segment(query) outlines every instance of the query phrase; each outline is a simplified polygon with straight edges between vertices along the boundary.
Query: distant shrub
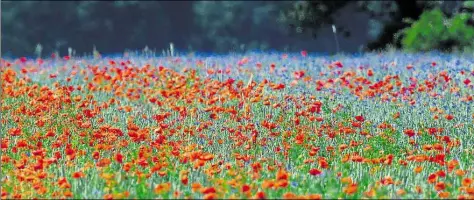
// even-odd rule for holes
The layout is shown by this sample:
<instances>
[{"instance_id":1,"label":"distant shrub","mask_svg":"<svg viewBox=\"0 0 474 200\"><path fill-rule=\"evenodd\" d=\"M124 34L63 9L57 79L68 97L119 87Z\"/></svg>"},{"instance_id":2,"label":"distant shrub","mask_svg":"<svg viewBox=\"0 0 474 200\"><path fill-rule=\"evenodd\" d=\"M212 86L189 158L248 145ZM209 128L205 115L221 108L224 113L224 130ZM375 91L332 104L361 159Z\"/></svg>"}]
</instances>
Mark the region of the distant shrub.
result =
<instances>
[{"instance_id":1,"label":"distant shrub","mask_svg":"<svg viewBox=\"0 0 474 200\"><path fill-rule=\"evenodd\" d=\"M403 37L401 42L404 49L410 51L429 51L433 50L450 51L461 51L472 50L474 46L474 27L467 24L470 17L469 13L460 13L456 14L451 18L447 18L440 9L435 9L433 10L424 12L417 21L413 22L410 27L403 30L402 33Z\"/></svg>"}]
</instances>

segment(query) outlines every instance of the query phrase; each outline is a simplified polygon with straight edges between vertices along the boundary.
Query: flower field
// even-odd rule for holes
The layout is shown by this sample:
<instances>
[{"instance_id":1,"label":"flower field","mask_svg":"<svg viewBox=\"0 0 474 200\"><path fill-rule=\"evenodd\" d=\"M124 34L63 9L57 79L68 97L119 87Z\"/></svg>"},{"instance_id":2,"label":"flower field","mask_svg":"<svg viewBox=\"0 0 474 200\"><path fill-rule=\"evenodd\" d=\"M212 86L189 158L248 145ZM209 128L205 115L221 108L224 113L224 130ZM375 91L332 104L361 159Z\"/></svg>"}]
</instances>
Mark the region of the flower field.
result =
<instances>
[{"instance_id":1,"label":"flower field","mask_svg":"<svg viewBox=\"0 0 474 200\"><path fill-rule=\"evenodd\" d=\"M312 56L303 51L297 54L250 53L245 55L160 57L130 56L103 58L65 58L1 60L1 198L102 198L106 199L135 198L238 198L306 198L310 199L331 198L454 198L465 199L474 198L474 58L466 56L392 53L357 56Z\"/></svg>"}]
</instances>

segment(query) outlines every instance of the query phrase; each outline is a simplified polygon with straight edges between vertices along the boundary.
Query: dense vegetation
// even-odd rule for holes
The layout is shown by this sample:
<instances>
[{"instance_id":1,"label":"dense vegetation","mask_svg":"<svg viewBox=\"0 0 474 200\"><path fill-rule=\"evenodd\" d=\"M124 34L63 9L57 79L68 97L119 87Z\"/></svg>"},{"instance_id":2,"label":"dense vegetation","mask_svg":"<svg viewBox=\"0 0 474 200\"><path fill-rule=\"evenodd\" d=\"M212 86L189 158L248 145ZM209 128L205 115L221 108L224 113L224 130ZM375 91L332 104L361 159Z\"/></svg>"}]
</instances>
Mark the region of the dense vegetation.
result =
<instances>
[{"instance_id":1,"label":"dense vegetation","mask_svg":"<svg viewBox=\"0 0 474 200\"><path fill-rule=\"evenodd\" d=\"M474 60L472 55L474 36L473 2L396 1L311 1L277 2L200 1L150 2L69 1L57 2L33 1L2 1L2 50L7 53L0 60L1 199L70 198L78 199L169 198L211 199L220 198L286 198L290 199L351 198L397 199L434 198L474 199L474 122ZM366 44L366 51L392 47L412 52L391 51L371 52L361 55L337 55L323 56L310 53L315 44L307 41L320 37L339 38L360 36L338 20L352 6L371 17L369 34L374 38ZM462 52L466 54L414 53L433 50ZM201 56L202 50L213 53L232 52L227 54ZM258 49L274 49L278 52L243 52ZM195 50L199 53L176 54L180 50ZM287 53L301 49L298 53Z\"/></svg>"},{"instance_id":2,"label":"dense vegetation","mask_svg":"<svg viewBox=\"0 0 474 200\"><path fill-rule=\"evenodd\" d=\"M474 123L473 97L474 63L472 56L457 56L430 54L368 54L362 57L339 56L327 57L313 57L302 51L301 54L253 54L199 57L195 56L159 57L125 55L115 58L69 58L37 60L24 58L2 61L1 129L1 198L72 198L77 199L150 198L240 198L289 198L332 199L341 198L408 199L447 198L472 199L474 195L474 153L473 149Z\"/></svg>"},{"instance_id":3,"label":"dense vegetation","mask_svg":"<svg viewBox=\"0 0 474 200\"><path fill-rule=\"evenodd\" d=\"M328 37L328 35L317 35L319 30L335 23L339 37L362 37L346 27L336 23L338 17L352 13L339 13L347 6L355 5L359 12L367 14L370 18L369 22L360 22L370 24L368 32L374 39L365 45L368 51L383 48L389 44L395 47L413 50L440 49L462 49L472 45L470 31L473 27L472 10L472 2L399 1L293 1L287 2L253 1L249 2L233 1L172 1L149 2L129 1L114 2L104 1L2 1L2 52L18 56L33 55L37 44L41 44L43 52L49 54L54 51L58 51L63 55L67 54L68 47L74 48L78 55L91 52L94 45L100 52L111 53L123 52L124 49L142 49L146 46L159 51L168 47L170 42L174 43L175 47L184 51L193 50L197 51L220 52L254 50L280 50L297 51L304 49L311 51L318 45L307 41L314 37ZM426 36L427 40L402 40L406 33L408 38L413 38L430 23L420 17L436 11L436 30L455 29L447 34L443 31ZM452 21L457 25L450 27L438 21ZM459 39L452 39L453 35L464 35ZM464 11L464 17L457 17ZM407 20L413 22L421 20L411 25ZM411 27L410 31L403 31ZM426 25L416 25L421 23Z\"/></svg>"}]
</instances>

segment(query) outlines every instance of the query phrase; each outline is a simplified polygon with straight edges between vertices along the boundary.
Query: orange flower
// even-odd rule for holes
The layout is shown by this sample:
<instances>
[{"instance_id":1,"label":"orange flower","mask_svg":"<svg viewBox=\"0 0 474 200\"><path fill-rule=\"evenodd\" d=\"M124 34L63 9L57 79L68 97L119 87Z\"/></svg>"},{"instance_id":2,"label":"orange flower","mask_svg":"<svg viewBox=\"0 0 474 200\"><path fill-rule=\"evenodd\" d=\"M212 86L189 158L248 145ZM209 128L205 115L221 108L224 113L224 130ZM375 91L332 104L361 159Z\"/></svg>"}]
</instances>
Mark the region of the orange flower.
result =
<instances>
[{"instance_id":1,"label":"orange flower","mask_svg":"<svg viewBox=\"0 0 474 200\"><path fill-rule=\"evenodd\" d=\"M467 173L465 171L461 169L458 169L455 171L456 175L461 176L461 177L465 175Z\"/></svg>"},{"instance_id":2,"label":"orange flower","mask_svg":"<svg viewBox=\"0 0 474 200\"><path fill-rule=\"evenodd\" d=\"M111 194L105 194L103 197L103 199L105 199L109 200L113 199L113 195Z\"/></svg>"},{"instance_id":3,"label":"orange flower","mask_svg":"<svg viewBox=\"0 0 474 200\"><path fill-rule=\"evenodd\" d=\"M20 128L13 128L9 130L11 136L20 136L21 134L22 133Z\"/></svg>"},{"instance_id":4,"label":"orange flower","mask_svg":"<svg viewBox=\"0 0 474 200\"><path fill-rule=\"evenodd\" d=\"M63 193L64 195L64 196L69 198L72 197L73 197L73 193L69 190L67 190Z\"/></svg>"},{"instance_id":5,"label":"orange flower","mask_svg":"<svg viewBox=\"0 0 474 200\"><path fill-rule=\"evenodd\" d=\"M202 187L200 183L195 182L195 184L194 182L191 186L193 192L195 192L199 190L200 188L201 190L201 186Z\"/></svg>"},{"instance_id":6,"label":"orange flower","mask_svg":"<svg viewBox=\"0 0 474 200\"><path fill-rule=\"evenodd\" d=\"M293 193L289 192L283 194L283 199L296 199L299 197Z\"/></svg>"},{"instance_id":7,"label":"orange flower","mask_svg":"<svg viewBox=\"0 0 474 200\"><path fill-rule=\"evenodd\" d=\"M433 145L433 147L435 150L442 151L443 150L443 146L441 144L437 143Z\"/></svg>"},{"instance_id":8,"label":"orange flower","mask_svg":"<svg viewBox=\"0 0 474 200\"><path fill-rule=\"evenodd\" d=\"M105 167L111 164L111 160L108 158L104 158L100 160L99 160L96 165L98 167Z\"/></svg>"},{"instance_id":9,"label":"orange flower","mask_svg":"<svg viewBox=\"0 0 474 200\"><path fill-rule=\"evenodd\" d=\"M216 193L216 189L213 187L208 187L206 188L202 188L200 191L201 193L206 194L212 193Z\"/></svg>"},{"instance_id":10,"label":"orange flower","mask_svg":"<svg viewBox=\"0 0 474 200\"><path fill-rule=\"evenodd\" d=\"M345 177L341 179L341 182L347 184L352 184L353 182L351 178L352 177Z\"/></svg>"},{"instance_id":11,"label":"orange flower","mask_svg":"<svg viewBox=\"0 0 474 200\"><path fill-rule=\"evenodd\" d=\"M201 160L208 161L213 159L214 157L214 155L210 153L206 153L199 158Z\"/></svg>"},{"instance_id":12,"label":"orange flower","mask_svg":"<svg viewBox=\"0 0 474 200\"><path fill-rule=\"evenodd\" d=\"M271 180L263 180L262 184L262 188L264 189L271 188L274 186L274 182Z\"/></svg>"},{"instance_id":13,"label":"orange flower","mask_svg":"<svg viewBox=\"0 0 474 200\"><path fill-rule=\"evenodd\" d=\"M406 191L403 189L398 189L400 190L396 190L398 191L396 192L398 196L402 196L406 194Z\"/></svg>"},{"instance_id":14,"label":"orange flower","mask_svg":"<svg viewBox=\"0 0 474 200\"><path fill-rule=\"evenodd\" d=\"M349 184L344 190L344 193L351 195L357 192L358 187L357 183L353 183Z\"/></svg>"},{"instance_id":15,"label":"orange flower","mask_svg":"<svg viewBox=\"0 0 474 200\"><path fill-rule=\"evenodd\" d=\"M327 169L329 166L328 162L323 158L322 158L318 160L319 166L323 169Z\"/></svg>"},{"instance_id":16,"label":"orange flower","mask_svg":"<svg viewBox=\"0 0 474 200\"><path fill-rule=\"evenodd\" d=\"M423 145L422 149L426 151L428 151L432 149L433 148L432 145Z\"/></svg>"},{"instance_id":17,"label":"orange flower","mask_svg":"<svg viewBox=\"0 0 474 200\"><path fill-rule=\"evenodd\" d=\"M421 187L417 185L415 188L415 191L419 194L421 194L423 190L422 189Z\"/></svg>"},{"instance_id":18,"label":"orange flower","mask_svg":"<svg viewBox=\"0 0 474 200\"><path fill-rule=\"evenodd\" d=\"M468 187L470 188L466 188L466 192L470 195L474 195L474 187Z\"/></svg>"},{"instance_id":19,"label":"orange flower","mask_svg":"<svg viewBox=\"0 0 474 200\"><path fill-rule=\"evenodd\" d=\"M453 171L455 167L456 168L459 164L460 163L456 160L451 160L447 162L448 166L448 171L449 173Z\"/></svg>"},{"instance_id":20,"label":"orange flower","mask_svg":"<svg viewBox=\"0 0 474 200\"><path fill-rule=\"evenodd\" d=\"M159 171L158 174L159 176L163 177L167 175L167 172L165 171Z\"/></svg>"},{"instance_id":21,"label":"orange flower","mask_svg":"<svg viewBox=\"0 0 474 200\"><path fill-rule=\"evenodd\" d=\"M400 112L398 112L394 114L393 117L394 119L398 119L400 116Z\"/></svg>"},{"instance_id":22,"label":"orange flower","mask_svg":"<svg viewBox=\"0 0 474 200\"><path fill-rule=\"evenodd\" d=\"M399 160L399 164L405 166L409 165L408 164L408 162L404 160Z\"/></svg>"},{"instance_id":23,"label":"orange flower","mask_svg":"<svg viewBox=\"0 0 474 200\"><path fill-rule=\"evenodd\" d=\"M375 196L376 194L376 193L375 189L372 188L368 191L364 192L364 195L367 197L371 198Z\"/></svg>"},{"instance_id":24,"label":"orange flower","mask_svg":"<svg viewBox=\"0 0 474 200\"><path fill-rule=\"evenodd\" d=\"M16 72L13 70L9 68L7 69L2 73L2 77L6 82L11 84L12 83L13 83L16 77Z\"/></svg>"},{"instance_id":25,"label":"orange flower","mask_svg":"<svg viewBox=\"0 0 474 200\"><path fill-rule=\"evenodd\" d=\"M473 182L471 178L464 178L462 181L462 185L466 187L469 187Z\"/></svg>"},{"instance_id":26,"label":"orange flower","mask_svg":"<svg viewBox=\"0 0 474 200\"><path fill-rule=\"evenodd\" d=\"M123 167L124 171L128 172L131 168L132 166L132 164L130 163L125 163Z\"/></svg>"},{"instance_id":27,"label":"orange flower","mask_svg":"<svg viewBox=\"0 0 474 200\"><path fill-rule=\"evenodd\" d=\"M277 180L287 180L289 177L288 173L282 169L278 171L276 177Z\"/></svg>"},{"instance_id":28,"label":"orange flower","mask_svg":"<svg viewBox=\"0 0 474 200\"><path fill-rule=\"evenodd\" d=\"M275 187L280 188L285 188L287 187L289 183L288 184L288 180L284 179L282 179L278 180L275 184Z\"/></svg>"},{"instance_id":29,"label":"orange flower","mask_svg":"<svg viewBox=\"0 0 474 200\"><path fill-rule=\"evenodd\" d=\"M171 184L169 183L161 183L163 184L159 184L154 188L154 192L157 194L160 194L168 192L170 190Z\"/></svg>"},{"instance_id":30,"label":"orange flower","mask_svg":"<svg viewBox=\"0 0 474 200\"><path fill-rule=\"evenodd\" d=\"M449 198L450 194L450 192L441 192L437 195L441 198Z\"/></svg>"},{"instance_id":31,"label":"orange flower","mask_svg":"<svg viewBox=\"0 0 474 200\"><path fill-rule=\"evenodd\" d=\"M440 190L444 190L446 187L445 183L443 182L438 182L437 184L436 182L435 189L435 190L440 191Z\"/></svg>"},{"instance_id":32,"label":"orange flower","mask_svg":"<svg viewBox=\"0 0 474 200\"><path fill-rule=\"evenodd\" d=\"M309 199L316 200L322 199L322 195L320 194L310 194L306 197Z\"/></svg>"},{"instance_id":33,"label":"orange flower","mask_svg":"<svg viewBox=\"0 0 474 200\"><path fill-rule=\"evenodd\" d=\"M381 179L382 186L383 185L390 185L394 183L393 179L389 176L387 176Z\"/></svg>"},{"instance_id":34,"label":"orange flower","mask_svg":"<svg viewBox=\"0 0 474 200\"><path fill-rule=\"evenodd\" d=\"M179 198L181 194L179 191L175 191L173 194L174 198Z\"/></svg>"}]
</instances>

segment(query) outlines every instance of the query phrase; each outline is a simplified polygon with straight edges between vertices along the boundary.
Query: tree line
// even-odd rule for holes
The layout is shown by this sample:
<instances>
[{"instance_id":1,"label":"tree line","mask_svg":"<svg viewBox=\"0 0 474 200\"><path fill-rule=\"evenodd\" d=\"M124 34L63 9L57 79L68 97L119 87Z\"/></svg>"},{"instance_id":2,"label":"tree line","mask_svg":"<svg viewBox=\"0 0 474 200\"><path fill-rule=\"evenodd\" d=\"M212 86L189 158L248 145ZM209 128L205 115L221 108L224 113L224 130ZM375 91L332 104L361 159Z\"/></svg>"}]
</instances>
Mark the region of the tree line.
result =
<instances>
[{"instance_id":1,"label":"tree line","mask_svg":"<svg viewBox=\"0 0 474 200\"><path fill-rule=\"evenodd\" d=\"M430 20L422 19L424 13L430 13L443 21L453 21L456 25L456 31L466 35L464 39L470 39L473 25L472 6L469 1L458 1L453 3L432 1L414 1L396 0L392 1L206 1L2 1L2 40L2 54L15 56L32 55L40 43L44 53L58 51L62 54L67 54L68 47L72 47L79 54L91 52L93 47L102 52L121 52L125 49L142 49L146 46L159 51L168 47L170 42L174 43L175 47L184 51L220 52L254 50L277 50L298 51L302 49L312 50L307 41L320 36L317 31L325 25L334 25L339 10L351 4L357 4L358 11L370 15L370 22L381 26L373 41L366 45L366 50L375 50L391 45L395 47L417 50L436 49L452 49L458 46L472 46L471 42L461 42L453 38L457 33L451 33L449 25L437 24L436 28L446 30L437 34L441 41L428 41L430 35L426 36L426 41L437 44L420 47L408 38L429 33L417 29L424 28L419 23L431 23ZM335 24L338 36L345 37L357 37L346 27Z\"/></svg>"}]
</instances>

